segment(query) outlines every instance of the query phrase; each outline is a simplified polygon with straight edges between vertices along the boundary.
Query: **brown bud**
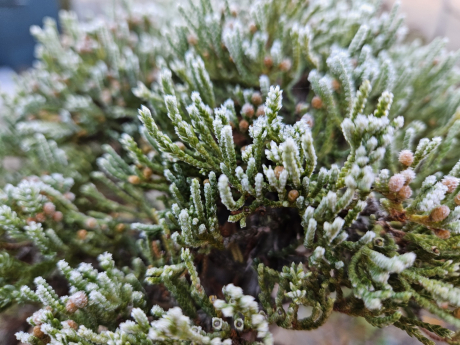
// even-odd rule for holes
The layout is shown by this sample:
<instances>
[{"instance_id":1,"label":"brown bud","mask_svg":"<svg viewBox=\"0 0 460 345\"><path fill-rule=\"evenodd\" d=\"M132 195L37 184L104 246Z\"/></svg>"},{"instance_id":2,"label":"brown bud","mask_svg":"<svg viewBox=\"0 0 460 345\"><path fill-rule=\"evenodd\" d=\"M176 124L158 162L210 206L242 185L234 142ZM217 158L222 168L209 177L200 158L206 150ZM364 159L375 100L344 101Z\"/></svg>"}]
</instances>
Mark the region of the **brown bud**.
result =
<instances>
[{"instance_id":1,"label":"brown bud","mask_svg":"<svg viewBox=\"0 0 460 345\"><path fill-rule=\"evenodd\" d=\"M192 34L190 34L187 36L187 40L189 44L194 46L198 43L198 39L196 35Z\"/></svg>"},{"instance_id":2,"label":"brown bud","mask_svg":"<svg viewBox=\"0 0 460 345\"><path fill-rule=\"evenodd\" d=\"M54 213L53 218L54 221L58 222L62 221L63 217L63 213L59 211L58 211Z\"/></svg>"},{"instance_id":3,"label":"brown bud","mask_svg":"<svg viewBox=\"0 0 460 345\"><path fill-rule=\"evenodd\" d=\"M96 219L92 217L90 217L86 219L85 223L87 227L91 229L96 228L98 224Z\"/></svg>"},{"instance_id":4,"label":"brown bud","mask_svg":"<svg viewBox=\"0 0 460 345\"><path fill-rule=\"evenodd\" d=\"M241 111L242 115L243 115L249 118L252 118L254 114L255 113L254 108L251 104L247 103L245 104L244 104Z\"/></svg>"},{"instance_id":5,"label":"brown bud","mask_svg":"<svg viewBox=\"0 0 460 345\"><path fill-rule=\"evenodd\" d=\"M123 232L125 230L126 226L125 224L121 223L119 224L117 224L115 228L115 230L119 233Z\"/></svg>"},{"instance_id":6,"label":"brown bud","mask_svg":"<svg viewBox=\"0 0 460 345\"><path fill-rule=\"evenodd\" d=\"M447 302L438 302L438 306L442 309L448 309L449 307L449 303Z\"/></svg>"},{"instance_id":7,"label":"brown bud","mask_svg":"<svg viewBox=\"0 0 460 345\"><path fill-rule=\"evenodd\" d=\"M41 213L37 213L35 216L35 217L37 221L38 222L42 223L46 221L46 216L42 211Z\"/></svg>"},{"instance_id":8,"label":"brown bud","mask_svg":"<svg viewBox=\"0 0 460 345\"><path fill-rule=\"evenodd\" d=\"M251 97L251 100L253 104L257 106L261 104L262 104L263 100L261 95L260 92L254 92Z\"/></svg>"},{"instance_id":9,"label":"brown bud","mask_svg":"<svg viewBox=\"0 0 460 345\"><path fill-rule=\"evenodd\" d=\"M249 25L249 29L252 34L253 34L257 31L257 27L255 23L250 23Z\"/></svg>"},{"instance_id":10,"label":"brown bud","mask_svg":"<svg viewBox=\"0 0 460 345\"><path fill-rule=\"evenodd\" d=\"M314 96L311 102L313 108L317 109L321 109L323 105L323 103L320 97L316 96Z\"/></svg>"},{"instance_id":11,"label":"brown bud","mask_svg":"<svg viewBox=\"0 0 460 345\"><path fill-rule=\"evenodd\" d=\"M455 196L454 201L456 205L460 205L460 193Z\"/></svg>"},{"instance_id":12,"label":"brown bud","mask_svg":"<svg viewBox=\"0 0 460 345\"><path fill-rule=\"evenodd\" d=\"M290 59L283 59L279 65L280 70L284 72L286 72L290 70L292 66L292 63Z\"/></svg>"},{"instance_id":13,"label":"brown bud","mask_svg":"<svg viewBox=\"0 0 460 345\"><path fill-rule=\"evenodd\" d=\"M78 324L73 320L66 320L65 322L67 323L68 327L73 328L71 329L77 330L78 328Z\"/></svg>"},{"instance_id":14,"label":"brown bud","mask_svg":"<svg viewBox=\"0 0 460 345\"><path fill-rule=\"evenodd\" d=\"M152 147L146 144L142 144L144 145L140 145L142 146L140 147L143 153L146 154L147 154L152 151Z\"/></svg>"},{"instance_id":15,"label":"brown bud","mask_svg":"<svg viewBox=\"0 0 460 345\"><path fill-rule=\"evenodd\" d=\"M86 307L88 303L88 299L86 295L83 291L77 291L77 292L70 296L69 301L73 303L74 303L77 308L82 308Z\"/></svg>"},{"instance_id":16,"label":"brown bud","mask_svg":"<svg viewBox=\"0 0 460 345\"><path fill-rule=\"evenodd\" d=\"M72 314L76 312L78 309L78 308L75 304L75 303L70 300L66 303L66 307L65 307L67 312Z\"/></svg>"},{"instance_id":17,"label":"brown bud","mask_svg":"<svg viewBox=\"0 0 460 345\"><path fill-rule=\"evenodd\" d=\"M448 188L447 191L449 193L453 193L457 188L459 184L459 179L453 176L445 176L442 181L442 184L446 186Z\"/></svg>"},{"instance_id":18,"label":"brown bud","mask_svg":"<svg viewBox=\"0 0 460 345\"><path fill-rule=\"evenodd\" d=\"M280 175L285 168L282 166L276 166L274 170L275 177L278 179L279 179Z\"/></svg>"},{"instance_id":19,"label":"brown bud","mask_svg":"<svg viewBox=\"0 0 460 345\"><path fill-rule=\"evenodd\" d=\"M290 192L289 190L288 197L288 201L291 202L291 203L296 201L299 196L299 192L296 190L291 190Z\"/></svg>"},{"instance_id":20,"label":"brown bud","mask_svg":"<svg viewBox=\"0 0 460 345\"><path fill-rule=\"evenodd\" d=\"M303 115L301 119L303 121L307 123L307 124L311 129L314 125L314 121L313 117L309 114L308 113L304 115Z\"/></svg>"},{"instance_id":21,"label":"brown bud","mask_svg":"<svg viewBox=\"0 0 460 345\"><path fill-rule=\"evenodd\" d=\"M186 147L185 146L182 142L178 141L177 141L174 143L178 146L180 150L184 151Z\"/></svg>"},{"instance_id":22,"label":"brown bud","mask_svg":"<svg viewBox=\"0 0 460 345\"><path fill-rule=\"evenodd\" d=\"M141 180L138 176L134 175L130 175L128 178L128 182L132 184L138 184L142 181Z\"/></svg>"},{"instance_id":23,"label":"brown bud","mask_svg":"<svg viewBox=\"0 0 460 345\"><path fill-rule=\"evenodd\" d=\"M458 318L459 320L460 318L460 308L456 308L453 312L454 317Z\"/></svg>"},{"instance_id":24,"label":"brown bud","mask_svg":"<svg viewBox=\"0 0 460 345\"><path fill-rule=\"evenodd\" d=\"M440 205L442 206L437 207L431 211L430 218L433 222L438 222L442 221L447 218L450 213L450 211L449 207L445 205Z\"/></svg>"},{"instance_id":25,"label":"brown bud","mask_svg":"<svg viewBox=\"0 0 460 345\"><path fill-rule=\"evenodd\" d=\"M259 116L265 115L264 105L260 105L257 109L256 113L256 117L261 117Z\"/></svg>"},{"instance_id":26,"label":"brown bud","mask_svg":"<svg viewBox=\"0 0 460 345\"><path fill-rule=\"evenodd\" d=\"M77 235L78 239L83 240L85 240L87 236L87 230L83 229L81 229L77 231Z\"/></svg>"},{"instance_id":27,"label":"brown bud","mask_svg":"<svg viewBox=\"0 0 460 345\"><path fill-rule=\"evenodd\" d=\"M101 93L101 99L104 104L110 104L112 100L112 96L110 90L108 89L103 89Z\"/></svg>"},{"instance_id":28,"label":"brown bud","mask_svg":"<svg viewBox=\"0 0 460 345\"><path fill-rule=\"evenodd\" d=\"M333 78L331 85L334 91L337 91L340 87L340 82L338 80L334 79Z\"/></svg>"},{"instance_id":29,"label":"brown bud","mask_svg":"<svg viewBox=\"0 0 460 345\"><path fill-rule=\"evenodd\" d=\"M42 331L40 326L35 326L33 329L33 335L38 338L43 338L45 335L46 334Z\"/></svg>"},{"instance_id":30,"label":"brown bud","mask_svg":"<svg viewBox=\"0 0 460 345\"><path fill-rule=\"evenodd\" d=\"M48 215L53 215L55 211L56 207L55 206L52 202L46 202L43 206L43 212Z\"/></svg>"},{"instance_id":31,"label":"brown bud","mask_svg":"<svg viewBox=\"0 0 460 345\"><path fill-rule=\"evenodd\" d=\"M151 177L153 173L152 169L149 168L149 167L145 167L147 168L144 168L142 172L145 179L149 179Z\"/></svg>"},{"instance_id":32,"label":"brown bud","mask_svg":"<svg viewBox=\"0 0 460 345\"><path fill-rule=\"evenodd\" d=\"M398 191L398 196L402 198L403 199L407 199L411 197L412 193L412 191L410 187L408 186L403 186L399 192Z\"/></svg>"},{"instance_id":33,"label":"brown bud","mask_svg":"<svg viewBox=\"0 0 460 345\"><path fill-rule=\"evenodd\" d=\"M240 131L245 132L248 130L249 126L249 125L248 121L244 120L241 120L239 123L239 127Z\"/></svg>"},{"instance_id":34,"label":"brown bud","mask_svg":"<svg viewBox=\"0 0 460 345\"><path fill-rule=\"evenodd\" d=\"M404 176L400 174L395 174L395 175L391 177L388 184L389 190L389 191L394 193L400 191L404 185L406 181Z\"/></svg>"},{"instance_id":35,"label":"brown bud","mask_svg":"<svg viewBox=\"0 0 460 345\"><path fill-rule=\"evenodd\" d=\"M399 162L406 166L411 166L414 160L414 156L412 152L409 150L402 150L399 155Z\"/></svg>"},{"instance_id":36,"label":"brown bud","mask_svg":"<svg viewBox=\"0 0 460 345\"><path fill-rule=\"evenodd\" d=\"M269 68L271 68L273 65L273 60L270 56L266 56L264 59L264 65Z\"/></svg>"},{"instance_id":37,"label":"brown bud","mask_svg":"<svg viewBox=\"0 0 460 345\"><path fill-rule=\"evenodd\" d=\"M210 183L209 179L206 179L203 181L203 185Z\"/></svg>"},{"instance_id":38,"label":"brown bud","mask_svg":"<svg viewBox=\"0 0 460 345\"><path fill-rule=\"evenodd\" d=\"M433 231L436 236L441 239L446 239L450 238L451 233L447 230L439 229L434 229Z\"/></svg>"},{"instance_id":39,"label":"brown bud","mask_svg":"<svg viewBox=\"0 0 460 345\"><path fill-rule=\"evenodd\" d=\"M162 254L158 245L158 242L156 241L152 241L151 244L152 251L155 257L157 258L161 258Z\"/></svg>"}]
</instances>

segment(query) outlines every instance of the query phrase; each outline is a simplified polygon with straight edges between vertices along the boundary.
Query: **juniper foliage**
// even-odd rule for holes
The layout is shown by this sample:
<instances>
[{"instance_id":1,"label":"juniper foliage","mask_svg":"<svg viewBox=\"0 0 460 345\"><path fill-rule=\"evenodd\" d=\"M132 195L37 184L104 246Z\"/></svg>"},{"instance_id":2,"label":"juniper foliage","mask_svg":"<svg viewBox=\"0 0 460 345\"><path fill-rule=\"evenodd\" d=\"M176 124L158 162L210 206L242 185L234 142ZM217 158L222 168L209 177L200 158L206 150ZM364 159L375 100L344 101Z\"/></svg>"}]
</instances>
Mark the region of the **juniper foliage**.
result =
<instances>
[{"instance_id":1,"label":"juniper foliage","mask_svg":"<svg viewBox=\"0 0 460 345\"><path fill-rule=\"evenodd\" d=\"M43 306L28 319L33 333L17 332L17 339L28 344L219 344L274 343L269 326L306 331L322 326L333 311L363 317L374 327L396 326L427 345L434 339L458 345L460 333L422 320L424 310L460 329L459 241L460 237L460 160L455 149L460 131L458 54L445 51L443 39L426 45L404 42L405 29L397 5L386 14L375 0L294 1L256 0L249 6L236 2L202 0L177 9L183 20L165 30L148 10L124 3L113 19L79 22L74 13L61 13L62 35L58 34L56 23L47 20L43 29L35 27L31 30L38 40L37 65L19 79L17 95L3 98L6 125L1 132L2 154L20 157L23 165L17 172L3 171L0 216L0 307L4 310L20 303L34 303ZM312 307L311 316L299 318L299 307ZM50 281L68 290L60 297Z\"/></svg>"}]
</instances>

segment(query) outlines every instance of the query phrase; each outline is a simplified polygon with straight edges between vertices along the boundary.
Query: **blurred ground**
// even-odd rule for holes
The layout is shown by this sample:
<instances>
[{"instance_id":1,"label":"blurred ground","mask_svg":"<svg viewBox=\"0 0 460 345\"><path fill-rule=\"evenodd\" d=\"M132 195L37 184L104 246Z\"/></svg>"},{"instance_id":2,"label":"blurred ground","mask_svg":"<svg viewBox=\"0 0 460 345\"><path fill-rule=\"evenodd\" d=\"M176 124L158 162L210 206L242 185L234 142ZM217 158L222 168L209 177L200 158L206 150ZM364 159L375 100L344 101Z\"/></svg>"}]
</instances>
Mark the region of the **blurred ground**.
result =
<instances>
[{"instance_id":1,"label":"blurred ground","mask_svg":"<svg viewBox=\"0 0 460 345\"><path fill-rule=\"evenodd\" d=\"M384 0L385 5L389 7L397 1L401 1L401 6L402 12L406 14L406 22L410 29L418 33L429 41L438 36L445 36L449 38L449 43L448 47L453 50L460 48L460 35L457 34L460 30L460 0ZM100 13L115 0L72 0L72 8L78 13L83 16L89 13ZM156 3L167 3L171 0L155 0ZM187 2L184 0L176 0L175 4ZM149 2L149 0L136 0L139 2Z\"/></svg>"},{"instance_id":2,"label":"blurred ground","mask_svg":"<svg viewBox=\"0 0 460 345\"><path fill-rule=\"evenodd\" d=\"M460 31L460 0L384 0L385 4L388 8L397 1L401 1L401 6L402 12L406 14L406 22L410 29L413 35L419 36L429 41L438 36L444 36L449 38L448 48L452 50L460 49L460 35L456 34ZM104 9L110 8L111 4L116 0L71 0L71 7L79 16L84 18L89 15L104 13ZM12 75L11 70L0 66L0 89L9 92L13 92ZM167 3L172 0L136 0L139 2L147 2L152 1L156 3ZM184 0L176 0L175 4L186 1Z\"/></svg>"},{"instance_id":3,"label":"blurred ground","mask_svg":"<svg viewBox=\"0 0 460 345\"><path fill-rule=\"evenodd\" d=\"M435 37L444 36L449 39L448 48L452 50L460 49L460 35L458 35L460 28L460 0L399 0L401 2L401 10L406 16L406 23L413 32L417 32L423 37L430 41ZM398 0L384 0L389 7Z\"/></svg>"},{"instance_id":4,"label":"blurred ground","mask_svg":"<svg viewBox=\"0 0 460 345\"><path fill-rule=\"evenodd\" d=\"M421 345L416 340L411 338L404 332L392 326L380 329L372 326L367 323L364 318L355 318L347 315L334 312L324 326L312 331L296 331L286 330L278 327L270 329L274 336L276 345L374 345ZM305 310L303 317L311 315L309 311ZM298 310L301 316L302 310Z\"/></svg>"},{"instance_id":5,"label":"blurred ground","mask_svg":"<svg viewBox=\"0 0 460 345\"><path fill-rule=\"evenodd\" d=\"M272 331L277 345L293 345L297 344L308 345L396 345L402 344L407 345L420 344L404 332L394 327L380 329L372 327L363 318L352 318L342 314L334 313L326 324L317 330L305 332L301 331L289 331L274 327ZM406 14L406 22L413 35L422 37L429 41L438 36L445 36L449 38L448 48L452 50L460 49L460 0L401 0L402 12ZM95 13L103 13L103 9L112 4L115 0L72 0L72 8L82 17ZM11 69L0 66L0 90L10 93L14 92L13 78L14 74ZM21 312L15 311L5 320L0 320L0 345L14 344L12 339L7 337L8 333L8 323ZM396 0L385 0L386 6L390 7ZM154 0L158 2L167 2L172 0ZM146 3L149 0L137 0Z\"/></svg>"},{"instance_id":6,"label":"blurred ground","mask_svg":"<svg viewBox=\"0 0 460 345\"><path fill-rule=\"evenodd\" d=\"M3 66L0 66L0 89L10 94L14 93L14 83L13 78L15 74L13 70L8 67Z\"/></svg>"}]
</instances>

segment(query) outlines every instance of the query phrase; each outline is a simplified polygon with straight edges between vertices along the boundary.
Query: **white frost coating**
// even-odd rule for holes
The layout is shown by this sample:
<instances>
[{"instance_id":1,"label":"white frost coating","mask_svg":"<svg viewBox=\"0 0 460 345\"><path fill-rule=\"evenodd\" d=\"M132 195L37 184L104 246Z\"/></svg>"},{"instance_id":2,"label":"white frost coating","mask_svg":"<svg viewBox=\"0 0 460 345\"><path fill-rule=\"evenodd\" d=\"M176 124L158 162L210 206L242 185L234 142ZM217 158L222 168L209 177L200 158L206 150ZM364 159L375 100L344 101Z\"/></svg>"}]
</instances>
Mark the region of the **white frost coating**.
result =
<instances>
[{"instance_id":1,"label":"white frost coating","mask_svg":"<svg viewBox=\"0 0 460 345\"><path fill-rule=\"evenodd\" d=\"M236 210L236 204L231 194L231 190L227 183L229 183L228 179L226 175L222 175L219 177L218 184L218 188L221 198L223 204L230 210Z\"/></svg>"}]
</instances>

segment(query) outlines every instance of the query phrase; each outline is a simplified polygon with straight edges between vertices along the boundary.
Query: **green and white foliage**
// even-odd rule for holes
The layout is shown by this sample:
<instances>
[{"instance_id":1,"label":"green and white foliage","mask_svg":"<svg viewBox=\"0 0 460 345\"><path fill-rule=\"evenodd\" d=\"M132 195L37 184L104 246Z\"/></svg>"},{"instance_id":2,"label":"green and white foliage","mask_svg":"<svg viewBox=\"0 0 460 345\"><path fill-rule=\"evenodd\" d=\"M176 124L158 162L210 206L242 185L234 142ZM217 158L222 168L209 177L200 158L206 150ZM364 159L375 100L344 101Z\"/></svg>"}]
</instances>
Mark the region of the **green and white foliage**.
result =
<instances>
[{"instance_id":1,"label":"green and white foliage","mask_svg":"<svg viewBox=\"0 0 460 345\"><path fill-rule=\"evenodd\" d=\"M62 11L59 17L62 34L58 33L57 23L51 18L44 19L44 27L32 26L31 33L37 41L36 56L38 60L33 68L18 77L15 96L3 95L2 108L4 124L0 133L2 157L14 155L27 158L31 155L30 149L41 140L38 136L44 136L48 139L63 144L61 148L67 151L74 171L81 171L87 177L92 168L88 167L100 153L98 146L100 140L107 141L118 137L121 132L133 133L134 127L125 121L136 117L136 108L142 103L131 91L139 81L152 82L154 78L154 69L156 65L156 53L159 42L157 37L158 31L154 22L158 9L149 5L142 8L126 3L112 13L113 18L94 18L82 23L78 19L75 13ZM30 165L35 167L40 164L33 160ZM22 178L28 173L21 167ZM40 162L45 160L39 156Z\"/></svg>"},{"instance_id":2,"label":"green and white foliage","mask_svg":"<svg viewBox=\"0 0 460 345\"><path fill-rule=\"evenodd\" d=\"M3 171L0 216L0 308L5 309L19 303L37 303L43 306L29 320L34 332L16 334L20 342L32 344L194 344L275 343L268 326L308 331L324 325L333 311L361 317L375 327L396 326L426 344L434 344L431 339L460 344L460 318L459 242L460 230L460 159L456 150L460 129L457 53L446 53L442 39L427 45L404 43L404 29L397 5L385 14L376 0L287 1L257 0L250 3L201 0L172 11L172 25L158 25L152 12L124 3L113 18L80 23L72 13L61 14L62 36L51 21L32 29L39 42L37 66L19 78L18 94L5 100L6 125L2 133L2 154L21 157L22 167L16 172ZM446 327L422 321L425 310L445 322ZM58 294L49 283L63 281L69 284ZM305 318L299 311L305 306L313 311Z\"/></svg>"},{"instance_id":3,"label":"green and white foliage","mask_svg":"<svg viewBox=\"0 0 460 345\"><path fill-rule=\"evenodd\" d=\"M45 275L52 272L59 258L86 255L93 257L105 250L112 250L118 242L132 243L134 239L126 238L123 232L126 226L119 220L117 215L93 211L81 212L75 203L76 196L71 190L74 184L74 180L57 173L49 175L44 175L40 178L35 175L23 180L16 186L8 184L4 187L0 195L2 205L0 209L0 237L2 242L9 251L2 252L1 263L5 274L2 277L0 291L2 298L1 309L6 308L16 301L22 298L16 293L23 284L27 284L39 274ZM99 203L101 210L118 211L122 206L101 196ZM32 260L24 260L22 252L32 255ZM90 185L85 189L91 189Z\"/></svg>"},{"instance_id":4,"label":"green and white foliage","mask_svg":"<svg viewBox=\"0 0 460 345\"><path fill-rule=\"evenodd\" d=\"M99 272L93 268L91 264L81 263L77 269L72 269L67 262L62 260L57 265L60 271L69 282L69 296L59 297L50 285L41 277L35 278L36 291L25 287L20 290L23 300L40 301L45 308L38 310L28 319L32 326L39 326L43 333L45 333L52 344L79 342L86 344L102 343L110 343L110 341L127 341L130 337L125 334L115 334L111 332L97 334L91 330L100 325L109 326L115 322L116 318L129 316L129 309L133 308L131 314L136 315L136 308L145 306L146 302L143 298L142 287L137 277L132 273L126 274L116 268L111 254L105 253L98 256L99 265L104 271ZM17 338L29 343L41 343L40 337L21 332ZM77 330L74 325L76 321L80 324Z\"/></svg>"}]
</instances>

